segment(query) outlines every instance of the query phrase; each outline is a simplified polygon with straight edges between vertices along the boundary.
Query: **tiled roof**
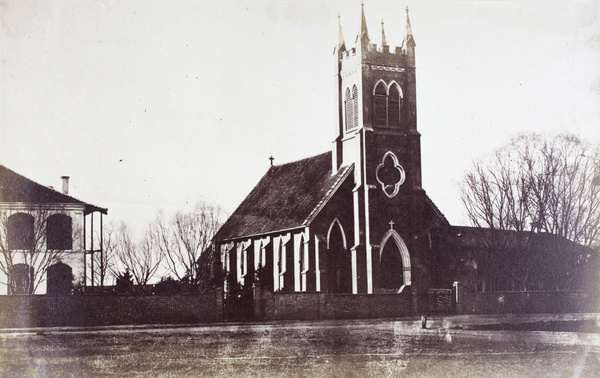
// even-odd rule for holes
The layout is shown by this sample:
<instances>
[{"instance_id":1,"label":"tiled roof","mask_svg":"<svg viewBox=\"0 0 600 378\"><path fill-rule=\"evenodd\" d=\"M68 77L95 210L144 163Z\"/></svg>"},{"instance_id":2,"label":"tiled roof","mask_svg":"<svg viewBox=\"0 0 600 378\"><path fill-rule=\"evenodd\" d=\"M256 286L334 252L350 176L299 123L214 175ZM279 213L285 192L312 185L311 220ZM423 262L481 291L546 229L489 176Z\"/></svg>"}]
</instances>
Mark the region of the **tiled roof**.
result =
<instances>
[{"instance_id":1,"label":"tiled roof","mask_svg":"<svg viewBox=\"0 0 600 378\"><path fill-rule=\"evenodd\" d=\"M350 166L342 167L335 175L331 175L331 152L287 164L271 167L246 198L217 233L214 239L220 241L247 236L256 235L308 225L336 189L352 170Z\"/></svg>"},{"instance_id":2,"label":"tiled roof","mask_svg":"<svg viewBox=\"0 0 600 378\"><path fill-rule=\"evenodd\" d=\"M107 214L107 209L101 208L84 202L37 183L9 169L0 164L0 203L13 203L17 202L28 203L76 204L80 204L84 205L84 210L86 214L97 211Z\"/></svg>"}]
</instances>

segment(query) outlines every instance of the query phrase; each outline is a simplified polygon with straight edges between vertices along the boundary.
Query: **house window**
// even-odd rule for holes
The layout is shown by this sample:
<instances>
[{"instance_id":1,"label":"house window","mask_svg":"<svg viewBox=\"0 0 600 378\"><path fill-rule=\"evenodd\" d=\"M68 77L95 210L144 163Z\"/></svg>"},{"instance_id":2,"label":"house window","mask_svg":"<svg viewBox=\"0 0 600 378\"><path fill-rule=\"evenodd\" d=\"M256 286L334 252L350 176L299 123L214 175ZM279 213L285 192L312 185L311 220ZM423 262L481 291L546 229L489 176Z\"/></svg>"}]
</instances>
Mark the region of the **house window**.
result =
<instances>
[{"instance_id":1,"label":"house window","mask_svg":"<svg viewBox=\"0 0 600 378\"><path fill-rule=\"evenodd\" d=\"M22 294L33 294L35 290L34 289L35 283L34 268L27 264L18 263L13 265L11 271L11 277L9 278L8 289L8 295Z\"/></svg>"},{"instance_id":2,"label":"house window","mask_svg":"<svg viewBox=\"0 0 600 378\"><path fill-rule=\"evenodd\" d=\"M47 218L46 232L47 234L47 249L52 250L72 250L72 218L63 214L54 214Z\"/></svg>"},{"instance_id":3,"label":"house window","mask_svg":"<svg viewBox=\"0 0 600 378\"><path fill-rule=\"evenodd\" d=\"M34 236L34 219L32 215L23 213L15 213L8 217L7 226L7 236L8 248L12 250L27 250L33 248Z\"/></svg>"}]
</instances>

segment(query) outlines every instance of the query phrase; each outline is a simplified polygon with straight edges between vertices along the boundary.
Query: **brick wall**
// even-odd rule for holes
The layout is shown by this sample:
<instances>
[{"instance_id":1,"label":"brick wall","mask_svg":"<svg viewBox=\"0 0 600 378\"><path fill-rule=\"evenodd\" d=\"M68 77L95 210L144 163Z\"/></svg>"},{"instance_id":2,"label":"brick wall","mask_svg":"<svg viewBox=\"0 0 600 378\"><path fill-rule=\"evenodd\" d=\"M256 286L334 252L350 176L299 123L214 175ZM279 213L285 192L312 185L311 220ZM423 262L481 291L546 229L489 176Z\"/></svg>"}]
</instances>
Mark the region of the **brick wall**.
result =
<instances>
[{"instance_id":1,"label":"brick wall","mask_svg":"<svg viewBox=\"0 0 600 378\"><path fill-rule=\"evenodd\" d=\"M410 316L415 315L414 305L411 290L405 290L399 294L341 294L319 293L273 293L255 286L254 316L258 320L274 320L293 319L297 320L308 319L348 319L371 318L388 318Z\"/></svg>"},{"instance_id":2,"label":"brick wall","mask_svg":"<svg viewBox=\"0 0 600 378\"><path fill-rule=\"evenodd\" d=\"M222 320L222 291L218 289L204 294L170 295L71 295L59 296L37 295L26 295L0 296L0 328L24 327L65 326L79 326L133 324L175 324L213 322Z\"/></svg>"},{"instance_id":3,"label":"brick wall","mask_svg":"<svg viewBox=\"0 0 600 378\"><path fill-rule=\"evenodd\" d=\"M495 314L518 313L567 313L590 312L600 312L598 297L582 291L540 291L518 292L477 292L470 286L458 284L458 299L456 305L456 314Z\"/></svg>"}]
</instances>

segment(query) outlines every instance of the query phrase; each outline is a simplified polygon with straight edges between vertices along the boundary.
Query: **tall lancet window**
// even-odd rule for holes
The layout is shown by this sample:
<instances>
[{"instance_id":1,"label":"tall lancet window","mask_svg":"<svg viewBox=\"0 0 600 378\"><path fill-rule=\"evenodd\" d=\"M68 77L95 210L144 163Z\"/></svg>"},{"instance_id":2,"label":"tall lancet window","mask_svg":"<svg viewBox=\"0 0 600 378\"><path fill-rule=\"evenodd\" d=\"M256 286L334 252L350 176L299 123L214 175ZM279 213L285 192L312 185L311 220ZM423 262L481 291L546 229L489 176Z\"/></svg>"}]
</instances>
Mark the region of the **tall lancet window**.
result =
<instances>
[{"instance_id":1,"label":"tall lancet window","mask_svg":"<svg viewBox=\"0 0 600 378\"><path fill-rule=\"evenodd\" d=\"M389 89L388 106L388 126L400 126L400 120L401 114L400 110L401 104L401 98L400 91L397 84L393 83Z\"/></svg>"},{"instance_id":2,"label":"tall lancet window","mask_svg":"<svg viewBox=\"0 0 600 378\"><path fill-rule=\"evenodd\" d=\"M346 91L345 99L346 113L346 130L353 128L353 124L352 123L354 118L353 113L353 105L351 92L349 88Z\"/></svg>"},{"instance_id":3,"label":"tall lancet window","mask_svg":"<svg viewBox=\"0 0 600 378\"><path fill-rule=\"evenodd\" d=\"M352 129L358 126L358 116L359 112L358 105L358 90L356 85L354 85L351 92L349 88L346 91L345 99L346 109L346 130Z\"/></svg>"},{"instance_id":4,"label":"tall lancet window","mask_svg":"<svg viewBox=\"0 0 600 378\"><path fill-rule=\"evenodd\" d=\"M353 127L357 127L359 125L358 118L359 113L358 104L358 90L355 84L353 87L352 99L353 105Z\"/></svg>"},{"instance_id":5,"label":"tall lancet window","mask_svg":"<svg viewBox=\"0 0 600 378\"><path fill-rule=\"evenodd\" d=\"M374 115L373 121L375 125L380 126L385 126L387 123L387 90L386 86L383 82L379 82L376 86L374 92Z\"/></svg>"}]
</instances>

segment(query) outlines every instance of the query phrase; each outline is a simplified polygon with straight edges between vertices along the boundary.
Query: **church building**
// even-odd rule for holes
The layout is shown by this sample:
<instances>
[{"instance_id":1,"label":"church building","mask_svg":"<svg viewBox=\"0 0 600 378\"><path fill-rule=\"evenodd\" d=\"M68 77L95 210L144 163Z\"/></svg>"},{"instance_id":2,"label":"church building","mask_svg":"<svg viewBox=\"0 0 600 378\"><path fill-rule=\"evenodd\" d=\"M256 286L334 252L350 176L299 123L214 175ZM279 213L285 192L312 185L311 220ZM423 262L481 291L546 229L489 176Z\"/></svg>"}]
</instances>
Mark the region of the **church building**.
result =
<instances>
[{"instance_id":1,"label":"church building","mask_svg":"<svg viewBox=\"0 0 600 378\"><path fill-rule=\"evenodd\" d=\"M391 48L386 44L385 33L382 27L383 46L371 43L363 8L361 29L354 48L347 48L340 29L339 42L335 50L335 90L339 111L331 152L290 163L271 167L265 175L220 230L215 239L220 249L224 269L241 284L260 267L264 267L272 278L274 291L310 291L340 293L395 293L407 287L428 287L426 268L429 258L430 232L432 228L448 226L448 222L427 196L421 185L420 133L417 128L415 56L415 44L407 12L407 31L402 46Z\"/></svg>"},{"instance_id":2,"label":"church building","mask_svg":"<svg viewBox=\"0 0 600 378\"><path fill-rule=\"evenodd\" d=\"M214 242L226 280L225 291L232 290L231 285L251 285L257 278L274 293L310 293L349 294L386 297L393 295L408 297L409 315L423 312L432 289L441 288L451 293L455 280L467 281L482 291L493 286L488 277L479 277L475 262L478 251L484 248L476 228L452 227L423 189L421 177L421 135L417 127L415 43L407 9L406 14L406 34L401 46L388 47L382 22L382 46L371 42L363 7L361 14L361 28L354 47L347 47L340 26L338 43L334 51L334 94L337 100L338 114L331 151L295 162L272 166L217 233Z\"/></svg>"}]
</instances>

